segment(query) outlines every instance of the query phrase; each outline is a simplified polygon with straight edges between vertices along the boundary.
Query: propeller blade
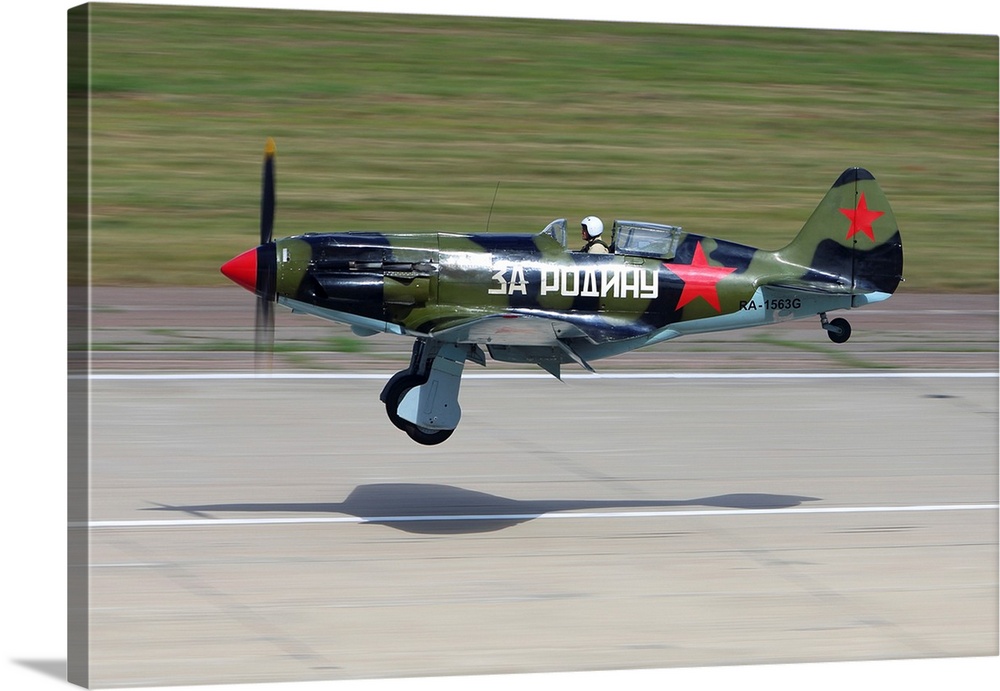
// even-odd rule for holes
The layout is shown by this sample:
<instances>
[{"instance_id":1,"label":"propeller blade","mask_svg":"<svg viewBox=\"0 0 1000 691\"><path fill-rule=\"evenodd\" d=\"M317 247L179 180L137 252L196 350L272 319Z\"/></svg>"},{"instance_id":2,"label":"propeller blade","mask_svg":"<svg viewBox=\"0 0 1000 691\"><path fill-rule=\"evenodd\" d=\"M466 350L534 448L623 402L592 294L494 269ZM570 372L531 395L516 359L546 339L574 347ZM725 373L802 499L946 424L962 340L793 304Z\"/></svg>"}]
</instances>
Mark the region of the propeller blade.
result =
<instances>
[{"instance_id":1,"label":"propeller blade","mask_svg":"<svg viewBox=\"0 0 1000 691\"><path fill-rule=\"evenodd\" d=\"M265 298L258 297L256 301L255 326L255 366L258 371L270 371L273 364L274 332L274 314L273 303Z\"/></svg>"},{"instance_id":2,"label":"propeller blade","mask_svg":"<svg viewBox=\"0 0 1000 691\"><path fill-rule=\"evenodd\" d=\"M265 156L262 177L262 189L260 223L260 245L262 245L272 241L276 198L275 187L275 158L276 148L273 138L268 138L265 148Z\"/></svg>"}]
</instances>

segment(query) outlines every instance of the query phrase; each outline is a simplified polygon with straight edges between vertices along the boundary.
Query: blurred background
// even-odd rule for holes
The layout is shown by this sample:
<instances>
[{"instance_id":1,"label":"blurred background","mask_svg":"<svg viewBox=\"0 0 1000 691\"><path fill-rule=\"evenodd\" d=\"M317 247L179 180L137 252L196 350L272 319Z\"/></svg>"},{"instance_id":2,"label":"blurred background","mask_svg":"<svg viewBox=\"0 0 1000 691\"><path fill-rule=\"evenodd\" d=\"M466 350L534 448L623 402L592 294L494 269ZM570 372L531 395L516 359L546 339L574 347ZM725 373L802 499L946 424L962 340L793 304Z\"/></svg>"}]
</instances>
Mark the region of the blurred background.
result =
<instances>
[{"instance_id":1,"label":"blurred background","mask_svg":"<svg viewBox=\"0 0 1000 691\"><path fill-rule=\"evenodd\" d=\"M218 265L256 243L261 157L266 136L275 137L278 149L278 236L326 230L437 230L467 232L490 231L534 232L556 217L634 218L676 224L697 232L774 250L790 240L843 169L857 164L874 172L894 207L907 249L903 291L996 293L997 287L997 38L989 36L405 15L170 6L97 4L92 7L93 284L227 286Z\"/></svg>"}]
</instances>

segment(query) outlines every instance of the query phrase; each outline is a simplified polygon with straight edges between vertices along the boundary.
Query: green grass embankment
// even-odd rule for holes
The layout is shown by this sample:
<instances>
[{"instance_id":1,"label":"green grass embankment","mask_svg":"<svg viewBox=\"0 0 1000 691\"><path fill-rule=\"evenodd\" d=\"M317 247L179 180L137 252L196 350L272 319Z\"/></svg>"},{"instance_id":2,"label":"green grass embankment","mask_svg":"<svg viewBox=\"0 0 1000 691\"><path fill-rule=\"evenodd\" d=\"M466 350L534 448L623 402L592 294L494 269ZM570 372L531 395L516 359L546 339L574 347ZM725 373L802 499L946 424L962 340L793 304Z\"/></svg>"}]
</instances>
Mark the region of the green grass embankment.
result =
<instances>
[{"instance_id":1,"label":"green grass embankment","mask_svg":"<svg viewBox=\"0 0 1000 691\"><path fill-rule=\"evenodd\" d=\"M256 242L260 163L265 137L274 136L278 146L278 234L350 229L483 231L498 184L490 231L534 231L558 216L576 220L588 214L674 223L694 231L773 250L791 239L842 170L859 164L877 175L904 233L906 291L997 292L998 242L997 37L321 13L97 4L92 12L93 279L94 284L226 285L217 266Z\"/></svg>"}]
</instances>

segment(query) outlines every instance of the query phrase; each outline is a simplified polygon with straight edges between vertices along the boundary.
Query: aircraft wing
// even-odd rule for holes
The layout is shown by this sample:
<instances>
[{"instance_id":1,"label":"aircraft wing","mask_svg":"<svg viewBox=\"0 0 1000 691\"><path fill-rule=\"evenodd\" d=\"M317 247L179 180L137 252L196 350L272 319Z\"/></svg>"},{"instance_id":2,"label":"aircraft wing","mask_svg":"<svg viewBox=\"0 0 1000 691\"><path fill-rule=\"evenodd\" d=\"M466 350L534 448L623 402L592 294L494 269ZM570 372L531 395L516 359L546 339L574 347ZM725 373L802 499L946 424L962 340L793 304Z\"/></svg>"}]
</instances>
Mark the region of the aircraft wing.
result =
<instances>
[{"instance_id":1,"label":"aircraft wing","mask_svg":"<svg viewBox=\"0 0 1000 691\"><path fill-rule=\"evenodd\" d=\"M429 335L432 339L452 343L485 345L496 360L536 364L560 378L559 365L574 362L590 372L594 371L588 360L608 355L607 348L615 348L615 343L648 335L650 330L647 325L629 320L585 319L577 323L559 315L545 313L535 314L521 312L517 314L492 314L431 331Z\"/></svg>"},{"instance_id":2,"label":"aircraft wing","mask_svg":"<svg viewBox=\"0 0 1000 691\"><path fill-rule=\"evenodd\" d=\"M585 331L573 324L566 321L548 316L524 315L506 315L491 314L491 315L464 321L458 324L431 331L429 335L435 339L447 342L505 346L536 346L559 347L561 342L569 339L584 338L591 340Z\"/></svg>"}]
</instances>

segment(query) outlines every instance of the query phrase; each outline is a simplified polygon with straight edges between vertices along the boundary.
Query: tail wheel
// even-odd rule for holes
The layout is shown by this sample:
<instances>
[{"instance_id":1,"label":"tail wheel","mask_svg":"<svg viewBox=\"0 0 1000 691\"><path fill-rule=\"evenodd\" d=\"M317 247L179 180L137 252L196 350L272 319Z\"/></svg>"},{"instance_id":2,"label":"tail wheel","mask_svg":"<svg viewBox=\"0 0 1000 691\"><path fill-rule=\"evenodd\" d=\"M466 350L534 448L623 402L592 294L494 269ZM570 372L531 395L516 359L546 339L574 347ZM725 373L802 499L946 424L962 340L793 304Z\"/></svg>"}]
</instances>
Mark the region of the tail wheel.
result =
<instances>
[{"instance_id":1,"label":"tail wheel","mask_svg":"<svg viewBox=\"0 0 1000 691\"><path fill-rule=\"evenodd\" d=\"M828 326L824 327L827 331L829 337L834 343L841 344L845 342L850 338L852 331L850 324L845 318L837 318L830 321Z\"/></svg>"}]
</instances>

